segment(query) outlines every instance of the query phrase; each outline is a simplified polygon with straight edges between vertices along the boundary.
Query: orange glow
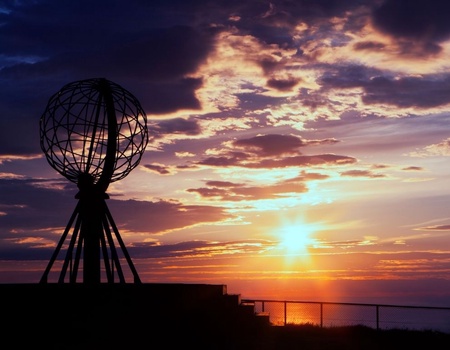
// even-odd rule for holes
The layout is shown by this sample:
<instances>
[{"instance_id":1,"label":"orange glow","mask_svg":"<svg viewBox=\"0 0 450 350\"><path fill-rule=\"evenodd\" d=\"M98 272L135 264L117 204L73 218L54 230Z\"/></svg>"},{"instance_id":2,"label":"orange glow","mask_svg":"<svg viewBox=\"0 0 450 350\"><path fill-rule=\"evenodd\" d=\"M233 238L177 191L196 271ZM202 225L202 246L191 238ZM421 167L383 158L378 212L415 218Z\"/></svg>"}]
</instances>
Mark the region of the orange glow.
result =
<instances>
[{"instance_id":1,"label":"orange glow","mask_svg":"<svg viewBox=\"0 0 450 350\"><path fill-rule=\"evenodd\" d=\"M309 236L314 232L314 228L310 225L301 223L299 224L295 224L283 226L280 230L279 235L281 240L280 243L280 247L286 250L288 255L296 254L297 255L301 255L308 254L308 248L316 242Z\"/></svg>"},{"instance_id":2,"label":"orange glow","mask_svg":"<svg viewBox=\"0 0 450 350\"><path fill-rule=\"evenodd\" d=\"M276 248L284 258L284 266L290 266L289 269L293 268L292 264L301 264L304 269L306 262L308 265L312 263L310 253L310 249L317 246L318 242L312 237L319 229L319 224L311 224L306 222L301 219L297 219L294 221L288 222L284 222L279 229L275 229L275 233L279 242Z\"/></svg>"}]
</instances>

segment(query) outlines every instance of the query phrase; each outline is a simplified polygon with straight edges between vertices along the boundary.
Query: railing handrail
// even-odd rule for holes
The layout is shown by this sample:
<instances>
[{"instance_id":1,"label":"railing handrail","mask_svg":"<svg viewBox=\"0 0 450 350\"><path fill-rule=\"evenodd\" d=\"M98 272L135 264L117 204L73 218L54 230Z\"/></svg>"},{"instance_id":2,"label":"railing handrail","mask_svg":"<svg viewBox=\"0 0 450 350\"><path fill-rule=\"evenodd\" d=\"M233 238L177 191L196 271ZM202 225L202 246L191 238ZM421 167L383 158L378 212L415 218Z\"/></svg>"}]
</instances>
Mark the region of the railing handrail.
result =
<instances>
[{"instance_id":1,"label":"railing handrail","mask_svg":"<svg viewBox=\"0 0 450 350\"><path fill-rule=\"evenodd\" d=\"M240 300L245 303L258 302L262 302L295 303L320 304L325 305L342 305L361 306L384 307L406 308L427 309L431 309L450 310L450 307L427 306L409 305L380 304L370 303L365 303L343 302L330 302L314 301L292 300L287 300L265 299L251 299L245 298Z\"/></svg>"},{"instance_id":2,"label":"railing handrail","mask_svg":"<svg viewBox=\"0 0 450 350\"><path fill-rule=\"evenodd\" d=\"M282 317L284 320L284 325L288 325L288 304L303 304L316 305L320 306L319 316L320 322L317 322L323 328L325 316L324 306L328 305L339 306L346 306L369 307L374 309L375 312L374 319L377 331L380 329L380 323L386 323L386 321L380 319L380 309L387 309L391 308L400 309L430 310L450 311L450 307L427 306L407 305L382 304L368 303L340 302L327 302L315 301L293 300L256 299L252 299L246 298L241 300L242 303L247 303L255 305L260 304L261 306L262 312L265 312L266 305L281 304L283 305Z\"/></svg>"}]
</instances>

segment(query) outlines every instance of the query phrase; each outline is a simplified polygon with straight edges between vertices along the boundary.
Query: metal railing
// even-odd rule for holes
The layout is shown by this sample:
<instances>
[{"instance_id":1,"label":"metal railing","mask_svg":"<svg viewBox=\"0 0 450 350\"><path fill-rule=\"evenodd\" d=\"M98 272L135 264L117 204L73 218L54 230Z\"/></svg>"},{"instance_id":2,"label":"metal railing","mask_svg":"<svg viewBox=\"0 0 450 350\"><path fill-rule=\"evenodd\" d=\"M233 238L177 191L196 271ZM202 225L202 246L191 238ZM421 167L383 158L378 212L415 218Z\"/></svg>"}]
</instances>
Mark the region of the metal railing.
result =
<instances>
[{"instance_id":1,"label":"metal railing","mask_svg":"<svg viewBox=\"0 0 450 350\"><path fill-rule=\"evenodd\" d=\"M326 327L357 325L364 325L378 330L383 329L429 330L450 333L450 307L428 307L354 303L299 301L261 300L242 299L242 303L254 305L255 313L264 313L268 314L272 325L303 324L311 324Z\"/></svg>"}]
</instances>

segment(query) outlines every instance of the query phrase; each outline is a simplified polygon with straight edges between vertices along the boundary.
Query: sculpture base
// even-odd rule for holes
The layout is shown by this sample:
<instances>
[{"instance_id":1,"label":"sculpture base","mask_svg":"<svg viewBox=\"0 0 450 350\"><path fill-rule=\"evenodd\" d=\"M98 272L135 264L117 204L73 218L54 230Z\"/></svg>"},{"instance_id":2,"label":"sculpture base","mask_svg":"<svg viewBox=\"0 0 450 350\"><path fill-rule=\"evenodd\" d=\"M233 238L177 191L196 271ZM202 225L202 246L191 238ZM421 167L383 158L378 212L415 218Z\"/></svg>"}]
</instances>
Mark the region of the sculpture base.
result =
<instances>
[{"instance_id":1,"label":"sculpture base","mask_svg":"<svg viewBox=\"0 0 450 350\"><path fill-rule=\"evenodd\" d=\"M243 343L249 345L262 339L260 331L270 323L262 321L252 312L240 305L240 295L227 295L225 285L186 284L102 284L93 286L80 284L8 284L0 285L1 294L8 307L4 307L3 318L7 323L2 333L6 335L2 341L9 340L12 348L37 348L128 349L151 348L157 345L167 349L191 346L198 349L239 349Z\"/></svg>"}]
</instances>

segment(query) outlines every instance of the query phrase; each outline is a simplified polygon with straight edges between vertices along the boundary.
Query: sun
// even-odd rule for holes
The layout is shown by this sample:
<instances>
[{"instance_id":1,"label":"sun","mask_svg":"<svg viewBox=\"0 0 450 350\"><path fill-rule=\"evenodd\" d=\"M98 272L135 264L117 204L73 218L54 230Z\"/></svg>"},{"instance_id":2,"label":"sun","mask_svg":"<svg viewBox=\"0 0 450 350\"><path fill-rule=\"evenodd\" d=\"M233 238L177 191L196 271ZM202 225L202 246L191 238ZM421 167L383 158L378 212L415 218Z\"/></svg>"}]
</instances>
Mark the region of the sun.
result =
<instances>
[{"instance_id":1,"label":"sun","mask_svg":"<svg viewBox=\"0 0 450 350\"><path fill-rule=\"evenodd\" d=\"M279 245L287 254L292 255L304 255L309 253L309 248L315 244L315 240L311 236L315 230L315 226L302 223L286 225L280 228L278 234L280 242Z\"/></svg>"}]
</instances>

